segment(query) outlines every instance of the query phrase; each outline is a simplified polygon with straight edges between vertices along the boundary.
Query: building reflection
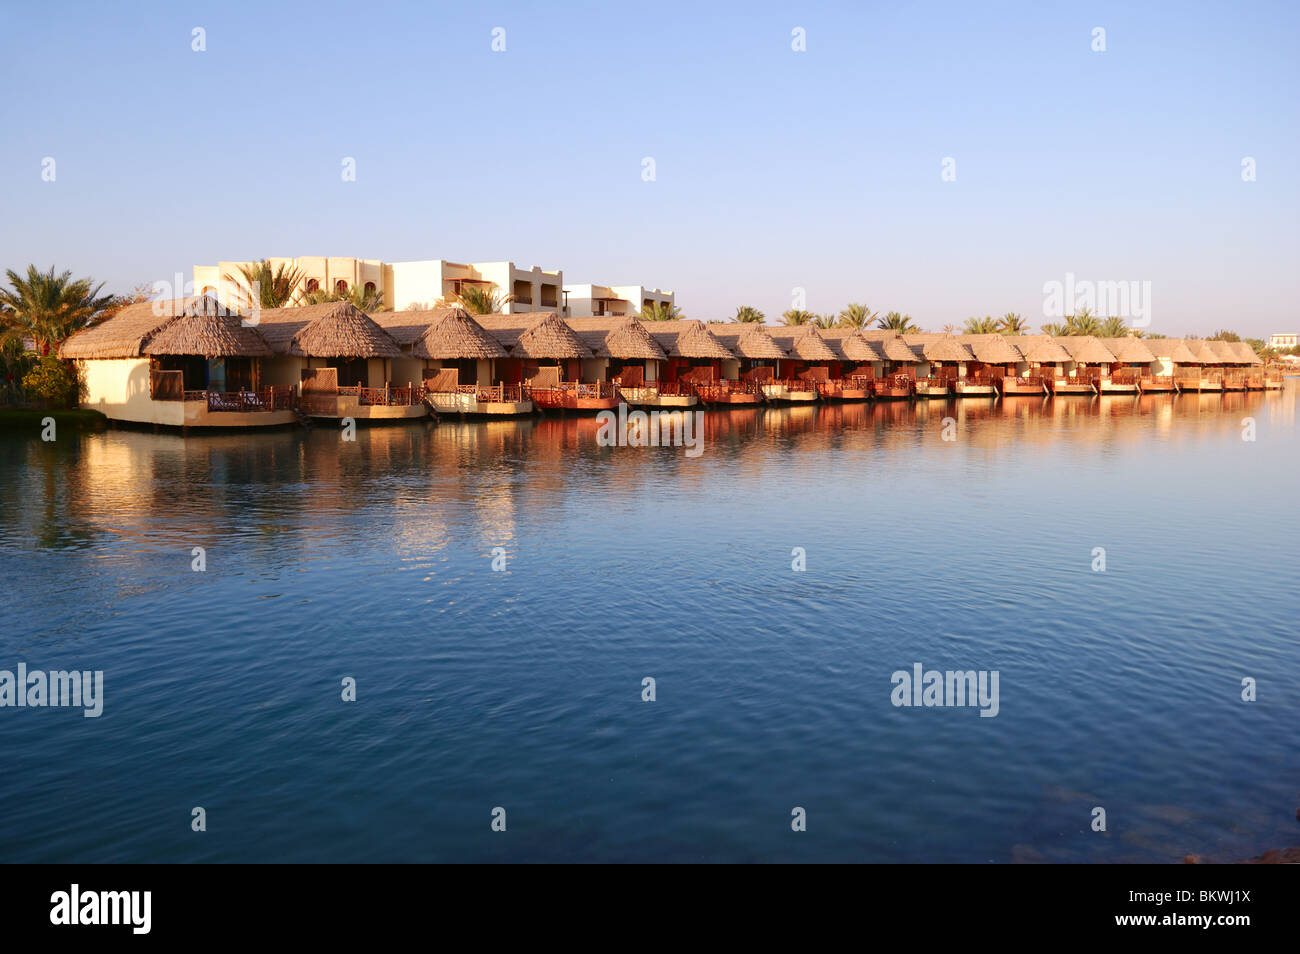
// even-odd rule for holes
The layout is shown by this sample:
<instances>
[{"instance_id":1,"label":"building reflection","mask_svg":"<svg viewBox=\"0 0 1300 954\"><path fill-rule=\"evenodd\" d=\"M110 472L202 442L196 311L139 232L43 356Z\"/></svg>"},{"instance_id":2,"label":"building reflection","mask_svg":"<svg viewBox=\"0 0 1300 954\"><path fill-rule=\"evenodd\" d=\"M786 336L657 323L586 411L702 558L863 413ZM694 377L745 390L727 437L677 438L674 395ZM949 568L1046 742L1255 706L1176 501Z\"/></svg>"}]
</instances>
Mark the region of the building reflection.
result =
<instances>
[{"instance_id":1,"label":"building reflection","mask_svg":"<svg viewBox=\"0 0 1300 954\"><path fill-rule=\"evenodd\" d=\"M0 518L5 547L97 548L97 558L111 560L154 550L182 554L194 546L219 546L233 537L274 564L284 564L287 548L299 562L369 559L377 539L415 569L429 567L443 549L458 543L511 548L522 524L562 526L593 506L662 505L669 521L674 495L732 493L782 467L789 473L864 472L882 464L905 465L908 455L958 447L984 461L1020 460L1067 443L1072 455L1102 455L1127 446L1209 440L1240 433L1244 418L1255 418L1276 431L1295 427L1296 380L1290 379L1283 391L948 400L719 409L703 411L703 453L690 457L682 447L600 446L598 419L582 416L430 422L358 428L352 441L330 425L290 431L189 436L117 430L56 441L6 439L11 454L4 466L7 504Z\"/></svg>"}]
</instances>

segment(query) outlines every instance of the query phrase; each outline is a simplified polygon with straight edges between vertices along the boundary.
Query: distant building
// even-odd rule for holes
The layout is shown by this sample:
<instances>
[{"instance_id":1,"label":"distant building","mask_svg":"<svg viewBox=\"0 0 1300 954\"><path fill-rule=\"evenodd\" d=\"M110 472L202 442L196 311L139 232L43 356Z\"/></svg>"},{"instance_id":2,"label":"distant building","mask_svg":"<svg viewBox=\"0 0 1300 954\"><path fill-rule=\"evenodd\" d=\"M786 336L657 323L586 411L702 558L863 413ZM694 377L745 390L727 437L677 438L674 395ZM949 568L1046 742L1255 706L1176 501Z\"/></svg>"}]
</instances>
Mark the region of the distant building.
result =
<instances>
[{"instance_id":1,"label":"distant building","mask_svg":"<svg viewBox=\"0 0 1300 954\"><path fill-rule=\"evenodd\" d=\"M386 307L400 311L415 306L428 307L443 299L453 299L469 286L485 287L510 300L503 304L502 313L549 311L563 312L563 271L547 271L535 266L526 270L509 262L463 263L439 260L394 263L342 257L269 258L273 270L284 263L304 273L298 288L303 293L324 289L345 293L358 288L381 293ZM193 270L194 293L218 295L233 307L249 304L243 300L241 268L255 263L222 261L213 266L195 266Z\"/></svg>"},{"instance_id":2,"label":"distant building","mask_svg":"<svg viewBox=\"0 0 1300 954\"><path fill-rule=\"evenodd\" d=\"M612 315L640 315L644 307L654 304L669 306L674 305L674 293L656 289L651 289L638 285L608 286L587 283L565 285L563 289L567 302L567 317L594 317Z\"/></svg>"},{"instance_id":3,"label":"distant building","mask_svg":"<svg viewBox=\"0 0 1300 954\"><path fill-rule=\"evenodd\" d=\"M1296 347L1300 344L1300 336L1296 333L1272 334L1269 341L1269 347L1276 349L1284 349Z\"/></svg>"}]
</instances>

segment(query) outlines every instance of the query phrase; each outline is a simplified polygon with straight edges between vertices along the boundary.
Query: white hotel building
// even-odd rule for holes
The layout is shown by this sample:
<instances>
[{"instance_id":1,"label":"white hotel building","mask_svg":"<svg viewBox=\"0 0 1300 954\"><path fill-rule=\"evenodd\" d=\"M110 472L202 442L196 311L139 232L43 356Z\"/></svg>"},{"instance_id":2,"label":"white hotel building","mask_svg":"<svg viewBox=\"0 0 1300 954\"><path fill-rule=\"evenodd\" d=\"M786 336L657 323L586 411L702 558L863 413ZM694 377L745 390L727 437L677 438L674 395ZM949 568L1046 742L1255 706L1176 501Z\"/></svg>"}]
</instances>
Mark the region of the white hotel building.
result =
<instances>
[{"instance_id":1,"label":"white hotel building","mask_svg":"<svg viewBox=\"0 0 1300 954\"><path fill-rule=\"evenodd\" d=\"M553 311L567 317L625 314L639 315L645 303L674 304L673 293L639 286L565 285L562 270L547 271L535 266L524 270L511 262L460 263L443 260L386 263L381 261L341 257L269 258L273 270L284 264L303 272L300 288L305 293L321 288L344 292L357 288L381 292L385 304L394 311L432 307L437 301L453 299L469 286L483 286L511 299L502 308L503 314ZM194 293L219 295L230 306L248 305L240 297L241 268L254 263L222 261L212 266L195 266L193 272Z\"/></svg>"}]
</instances>

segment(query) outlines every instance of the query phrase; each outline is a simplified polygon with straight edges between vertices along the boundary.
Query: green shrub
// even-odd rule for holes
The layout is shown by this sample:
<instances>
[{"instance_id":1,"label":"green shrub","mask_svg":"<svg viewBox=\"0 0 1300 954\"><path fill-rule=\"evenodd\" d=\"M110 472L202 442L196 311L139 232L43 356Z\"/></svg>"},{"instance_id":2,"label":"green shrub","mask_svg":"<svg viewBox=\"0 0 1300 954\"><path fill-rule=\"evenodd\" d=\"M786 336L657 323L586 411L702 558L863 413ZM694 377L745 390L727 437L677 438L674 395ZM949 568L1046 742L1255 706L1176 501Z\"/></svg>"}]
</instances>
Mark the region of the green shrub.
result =
<instances>
[{"instance_id":1,"label":"green shrub","mask_svg":"<svg viewBox=\"0 0 1300 954\"><path fill-rule=\"evenodd\" d=\"M30 400L40 402L46 407L63 408L74 402L79 393L79 382L75 371L67 364L51 353L42 357L22 379L23 388Z\"/></svg>"}]
</instances>

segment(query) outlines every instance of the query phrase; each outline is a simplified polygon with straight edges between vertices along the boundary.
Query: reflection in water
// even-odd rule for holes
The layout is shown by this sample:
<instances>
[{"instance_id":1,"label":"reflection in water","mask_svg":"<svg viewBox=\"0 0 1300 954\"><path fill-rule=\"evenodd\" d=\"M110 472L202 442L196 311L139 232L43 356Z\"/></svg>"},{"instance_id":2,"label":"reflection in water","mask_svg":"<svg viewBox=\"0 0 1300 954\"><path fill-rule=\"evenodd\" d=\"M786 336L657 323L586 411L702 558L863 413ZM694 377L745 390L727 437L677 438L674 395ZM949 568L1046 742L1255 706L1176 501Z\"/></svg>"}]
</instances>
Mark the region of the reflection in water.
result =
<instances>
[{"instance_id":1,"label":"reflection in water","mask_svg":"<svg viewBox=\"0 0 1300 954\"><path fill-rule=\"evenodd\" d=\"M702 457L678 448L599 447L592 416L364 427L347 443L335 428L183 437L121 430L58 441L0 437L0 568L5 578L6 660L104 669L108 686L104 719L0 718L0 748L8 757L0 850L10 860L842 859L847 860L1176 860L1190 851L1227 859L1286 844L1295 823L1294 708L1277 692L1248 707L1236 700L1242 674L1296 684L1294 569L1300 520L1288 507L1296 467L1294 380L1284 392L960 400L708 410ZM1000 716L891 708L889 673L918 661L939 668L999 669L1003 685ZM157 823L200 795L222 808L223 836L194 845L183 826ZM830 838L789 839L770 820L812 800ZM511 840L481 839L483 805L511 804ZM1094 803L1125 821L1114 837L1094 837L1086 825ZM364 706L340 712L337 680L357 674ZM640 679L658 677L660 704L640 705ZM207 549L207 571L189 569L194 546ZM1096 546L1108 550L1106 573L1089 569ZM793 547L806 549L807 571L791 571ZM504 573L490 569L498 545L510 556ZM1256 420L1257 441L1242 442L1244 418ZM432 834L410 838L412 818Z\"/></svg>"}]
</instances>

